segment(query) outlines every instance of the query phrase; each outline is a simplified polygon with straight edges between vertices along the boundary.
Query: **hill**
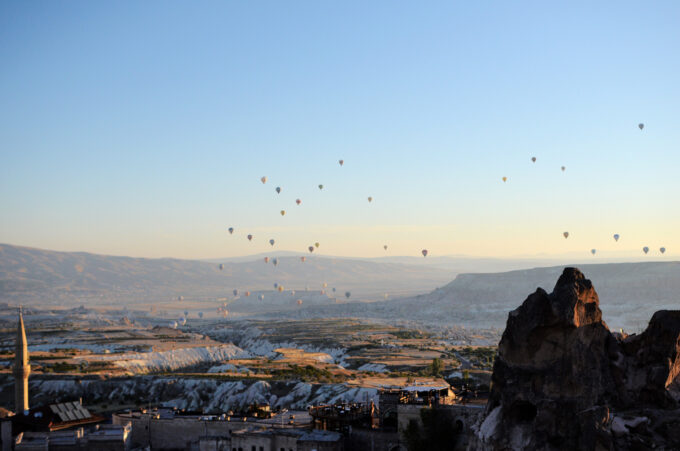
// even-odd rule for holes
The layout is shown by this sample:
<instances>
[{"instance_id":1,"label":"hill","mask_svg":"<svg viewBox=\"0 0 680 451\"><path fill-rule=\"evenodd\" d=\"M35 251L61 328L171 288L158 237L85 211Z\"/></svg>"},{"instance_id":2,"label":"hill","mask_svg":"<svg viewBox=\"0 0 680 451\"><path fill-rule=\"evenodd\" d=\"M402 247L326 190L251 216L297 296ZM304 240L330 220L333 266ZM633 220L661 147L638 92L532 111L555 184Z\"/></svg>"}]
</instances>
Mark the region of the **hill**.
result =
<instances>
[{"instance_id":1,"label":"hill","mask_svg":"<svg viewBox=\"0 0 680 451\"><path fill-rule=\"evenodd\" d=\"M329 291L335 286L338 294L350 291L352 300L382 299L384 291L399 296L418 294L448 282L455 274L443 269L393 263L382 263L363 260L339 259L308 256L304 263L297 257L279 257L277 267L260 259L247 261L225 262L221 271L216 263L201 261L173 259L151 259L109 256L85 253L58 252L3 244L0 248L0 302L53 305L106 304L121 302L131 303L173 299L182 296L187 300L232 297L232 290L272 290L274 283L281 284L288 290L320 290L325 281Z\"/></svg>"},{"instance_id":2,"label":"hill","mask_svg":"<svg viewBox=\"0 0 680 451\"><path fill-rule=\"evenodd\" d=\"M522 299L539 287L551 291L555 281L565 266L555 266L488 274L460 274L451 283L423 295L409 296L389 302L379 302L363 305L341 305L312 308L294 314L299 315L352 316L391 320L411 320L429 323L465 325L471 327L504 327L508 312L513 309L518 299ZM580 269L592 280L599 294L605 321L614 329L642 330L653 313L661 309L677 309L680 304L680 262L646 262L642 263L614 263L579 265Z\"/></svg>"}]
</instances>

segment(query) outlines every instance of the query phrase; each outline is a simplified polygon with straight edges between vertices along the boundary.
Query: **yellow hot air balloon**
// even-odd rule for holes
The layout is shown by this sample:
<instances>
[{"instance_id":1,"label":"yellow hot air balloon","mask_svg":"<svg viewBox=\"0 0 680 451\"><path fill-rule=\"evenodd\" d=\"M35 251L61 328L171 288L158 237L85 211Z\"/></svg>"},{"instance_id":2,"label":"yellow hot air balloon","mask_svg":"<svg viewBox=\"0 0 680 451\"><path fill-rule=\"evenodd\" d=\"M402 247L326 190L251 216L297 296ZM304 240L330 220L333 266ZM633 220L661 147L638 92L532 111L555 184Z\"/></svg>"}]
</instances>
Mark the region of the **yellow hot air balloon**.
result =
<instances>
[{"instance_id":1,"label":"yellow hot air balloon","mask_svg":"<svg viewBox=\"0 0 680 451\"><path fill-rule=\"evenodd\" d=\"M285 210L281 210L280 212L281 216L285 216L286 213Z\"/></svg>"},{"instance_id":2,"label":"yellow hot air balloon","mask_svg":"<svg viewBox=\"0 0 680 451\"><path fill-rule=\"evenodd\" d=\"M502 181L505 182L507 181L507 177L503 176L505 177L502 177Z\"/></svg>"},{"instance_id":3,"label":"yellow hot air balloon","mask_svg":"<svg viewBox=\"0 0 680 451\"><path fill-rule=\"evenodd\" d=\"M325 282L323 282L322 285L323 288L327 288L328 284Z\"/></svg>"},{"instance_id":4,"label":"yellow hot air balloon","mask_svg":"<svg viewBox=\"0 0 680 451\"><path fill-rule=\"evenodd\" d=\"M321 247L320 246L320 243L319 242L315 242L314 246L317 248Z\"/></svg>"},{"instance_id":5,"label":"yellow hot air balloon","mask_svg":"<svg viewBox=\"0 0 680 451\"><path fill-rule=\"evenodd\" d=\"M267 180L267 177L266 176L262 176L264 177L260 177L262 178L260 179L263 184L265 184Z\"/></svg>"},{"instance_id":6,"label":"yellow hot air balloon","mask_svg":"<svg viewBox=\"0 0 680 451\"><path fill-rule=\"evenodd\" d=\"M284 287L281 285L279 285L277 289L279 292L283 292L284 291Z\"/></svg>"}]
</instances>

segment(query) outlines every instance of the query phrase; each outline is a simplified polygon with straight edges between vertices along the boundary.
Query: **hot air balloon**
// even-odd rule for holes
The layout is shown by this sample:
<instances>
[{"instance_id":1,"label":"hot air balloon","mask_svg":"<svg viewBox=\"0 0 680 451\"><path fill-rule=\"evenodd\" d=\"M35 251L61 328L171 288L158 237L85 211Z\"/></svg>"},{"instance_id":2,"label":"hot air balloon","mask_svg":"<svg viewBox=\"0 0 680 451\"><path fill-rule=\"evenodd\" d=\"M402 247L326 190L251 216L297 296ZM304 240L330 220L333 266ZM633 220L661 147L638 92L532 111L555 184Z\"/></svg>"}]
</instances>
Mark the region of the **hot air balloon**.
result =
<instances>
[{"instance_id":1,"label":"hot air balloon","mask_svg":"<svg viewBox=\"0 0 680 451\"><path fill-rule=\"evenodd\" d=\"M279 292L283 292L284 291L284 287L280 285L279 284L278 288L277 288Z\"/></svg>"},{"instance_id":2,"label":"hot air balloon","mask_svg":"<svg viewBox=\"0 0 680 451\"><path fill-rule=\"evenodd\" d=\"M428 251L427 249L423 249L421 252L424 257L426 257L428 255Z\"/></svg>"},{"instance_id":3,"label":"hot air balloon","mask_svg":"<svg viewBox=\"0 0 680 451\"><path fill-rule=\"evenodd\" d=\"M300 205L301 204L301 200L298 198L299 199L295 199L297 200L295 201L297 205Z\"/></svg>"},{"instance_id":4,"label":"hot air balloon","mask_svg":"<svg viewBox=\"0 0 680 451\"><path fill-rule=\"evenodd\" d=\"M250 233L248 236L247 234L247 239L250 241L252 241L253 237L252 233L251 235Z\"/></svg>"},{"instance_id":5,"label":"hot air balloon","mask_svg":"<svg viewBox=\"0 0 680 451\"><path fill-rule=\"evenodd\" d=\"M233 234L234 230L233 226L232 228L231 226L228 230L230 234Z\"/></svg>"},{"instance_id":6,"label":"hot air balloon","mask_svg":"<svg viewBox=\"0 0 680 451\"><path fill-rule=\"evenodd\" d=\"M180 318L180 320L179 321L182 326L186 325L187 321L187 319L185 318Z\"/></svg>"},{"instance_id":7,"label":"hot air balloon","mask_svg":"<svg viewBox=\"0 0 680 451\"><path fill-rule=\"evenodd\" d=\"M345 291L345 296L348 300L350 298L351 294L352 293L348 291L346 293Z\"/></svg>"},{"instance_id":8,"label":"hot air balloon","mask_svg":"<svg viewBox=\"0 0 680 451\"><path fill-rule=\"evenodd\" d=\"M300 257L301 262L305 263L304 262L306 261L306 257L305 256L301 256L303 257Z\"/></svg>"},{"instance_id":9,"label":"hot air balloon","mask_svg":"<svg viewBox=\"0 0 680 451\"><path fill-rule=\"evenodd\" d=\"M666 248L664 247L662 247L659 249L662 254L664 254L666 250Z\"/></svg>"},{"instance_id":10,"label":"hot air balloon","mask_svg":"<svg viewBox=\"0 0 680 451\"><path fill-rule=\"evenodd\" d=\"M389 296L387 292L386 294L385 292L384 297L385 300L388 299Z\"/></svg>"},{"instance_id":11,"label":"hot air balloon","mask_svg":"<svg viewBox=\"0 0 680 451\"><path fill-rule=\"evenodd\" d=\"M276 266L278 265L278 259L276 258L275 257L272 261L273 265Z\"/></svg>"},{"instance_id":12,"label":"hot air balloon","mask_svg":"<svg viewBox=\"0 0 680 451\"><path fill-rule=\"evenodd\" d=\"M264 297L263 293L262 295L261 293L258 297L259 300L262 301L263 301Z\"/></svg>"},{"instance_id":13,"label":"hot air balloon","mask_svg":"<svg viewBox=\"0 0 680 451\"><path fill-rule=\"evenodd\" d=\"M613 237L616 242L618 242L620 235L618 234L614 234Z\"/></svg>"},{"instance_id":14,"label":"hot air balloon","mask_svg":"<svg viewBox=\"0 0 680 451\"><path fill-rule=\"evenodd\" d=\"M322 285L323 288L327 288L327 285L329 285L325 282L323 282Z\"/></svg>"},{"instance_id":15,"label":"hot air balloon","mask_svg":"<svg viewBox=\"0 0 680 451\"><path fill-rule=\"evenodd\" d=\"M265 184L267 180L267 177L266 176L262 176L264 177L260 177L262 178L260 179L263 184Z\"/></svg>"},{"instance_id":16,"label":"hot air balloon","mask_svg":"<svg viewBox=\"0 0 680 451\"><path fill-rule=\"evenodd\" d=\"M531 161L535 163L537 159L535 156L531 158Z\"/></svg>"},{"instance_id":17,"label":"hot air balloon","mask_svg":"<svg viewBox=\"0 0 680 451\"><path fill-rule=\"evenodd\" d=\"M563 232L563 235L566 240L569 237L569 233L570 232L567 231Z\"/></svg>"},{"instance_id":18,"label":"hot air balloon","mask_svg":"<svg viewBox=\"0 0 680 451\"><path fill-rule=\"evenodd\" d=\"M237 290L239 289L234 289L233 291L233 295L236 296L238 296L239 291Z\"/></svg>"},{"instance_id":19,"label":"hot air balloon","mask_svg":"<svg viewBox=\"0 0 680 451\"><path fill-rule=\"evenodd\" d=\"M640 130L643 130L644 126L644 123L639 123L638 126Z\"/></svg>"},{"instance_id":20,"label":"hot air balloon","mask_svg":"<svg viewBox=\"0 0 680 451\"><path fill-rule=\"evenodd\" d=\"M297 305L302 305L303 301L300 299L299 299L295 302L297 302Z\"/></svg>"},{"instance_id":21,"label":"hot air balloon","mask_svg":"<svg viewBox=\"0 0 680 451\"><path fill-rule=\"evenodd\" d=\"M596 254L596 249L591 249L591 254L594 255Z\"/></svg>"},{"instance_id":22,"label":"hot air balloon","mask_svg":"<svg viewBox=\"0 0 680 451\"><path fill-rule=\"evenodd\" d=\"M223 318L226 318L229 312L228 313L228 309L227 311L226 309L222 311L222 314Z\"/></svg>"},{"instance_id":23,"label":"hot air balloon","mask_svg":"<svg viewBox=\"0 0 680 451\"><path fill-rule=\"evenodd\" d=\"M323 184L319 184L318 187L321 191L322 190L324 186Z\"/></svg>"},{"instance_id":24,"label":"hot air balloon","mask_svg":"<svg viewBox=\"0 0 680 451\"><path fill-rule=\"evenodd\" d=\"M644 249L642 249L645 254L647 254L649 252L649 248L646 246L644 247L642 248Z\"/></svg>"},{"instance_id":25,"label":"hot air balloon","mask_svg":"<svg viewBox=\"0 0 680 451\"><path fill-rule=\"evenodd\" d=\"M370 196L367 198L369 203L372 202L373 198Z\"/></svg>"},{"instance_id":26,"label":"hot air balloon","mask_svg":"<svg viewBox=\"0 0 680 451\"><path fill-rule=\"evenodd\" d=\"M384 250L387 250L388 246L389 245L385 245L383 246Z\"/></svg>"},{"instance_id":27,"label":"hot air balloon","mask_svg":"<svg viewBox=\"0 0 680 451\"><path fill-rule=\"evenodd\" d=\"M502 177L502 181L505 182L507 181L507 177L503 176L505 177Z\"/></svg>"},{"instance_id":28,"label":"hot air balloon","mask_svg":"<svg viewBox=\"0 0 680 451\"><path fill-rule=\"evenodd\" d=\"M291 290L291 295L293 295L294 296L296 292L294 291L296 290Z\"/></svg>"},{"instance_id":29,"label":"hot air balloon","mask_svg":"<svg viewBox=\"0 0 680 451\"><path fill-rule=\"evenodd\" d=\"M320 292L321 295L325 295L326 292L323 288Z\"/></svg>"},{"instance_id":30,"label":"hot air balloon","mask_svg":"<svg viewBox=\"0 0 680 451\"><path fill-rule=\"evenodd\" d=\"M224 269L224 265L223 264L219 264L219 269L222 270Z\"/></svg>"},{"instance_id":31,"label":"hot air balloon","mask_svg":"<svg viewBox=\"0 0 680 451\"><path fill-rule=\"evenodd\" d=\"M314 246L309 246L308 249L311 254L314 250Z\"/></svg>"},{"instance_id":32,"label":"hot air balloon","mask_svg":"<svg viewBox=\"0 0 680 451\"><path fill-rule=\"evenodd\" d=\"M247 291L244 293L246 297L249 297L250 296L250 292L248 291Z\"/></svg>"},{"instance_id":33,"label":"hot air balloon","mask_svg":"<svg viewBox=\"0 0 680 451\"><path fill-rule=\"evenodd\" d=\"M278 288L278 283L274 283L274 287L275 289Z\"/></svg>"},{"instance_id":34,"label":"hot air balloon","mask_svg":"<svg viewBox=\"0 0 680 451\"><path fill-rule=\"evenodd\" d=\"M565 166L561 166L561 170L564 172L566 169L566 167Z\"/></svg>"},{"instance_id":35,"label":"hot air balloon","mask_svg":"<svg viewBox=\"0 0 680 451\"><path fill-rule=\"evenodd\" d=\"M178 327L178 323L175 321L171 322L170 321L169 327L173 329L176 329Z\"/></svg>"},{"instance_id":36,"label":"hot air balloon","mask_svg":"<svg viewBox=\"0 0 680 451\"><path fill-rule=\"evenodd\" d=\"M281 216L285 216L286 213L285 210L281 210L280 212Z\"/></svg>"},{"instance_id":37,"label":"hot air balloon","mask_svg":"<svg viewBox=\"0 0 680 451\"><path fill-rule=\"evenodd\" d=\"M320 243L319 242L315 242L314 246L317 248L321 247L320 246Z\"/></svg>"},{"instance_id":38,"label":"hot air balloon","mask_svg":"<svg viewBox=\"0 0 680 451\"><path fill-rule=\"evenodd\" d=\"M275 243L275 240L274 239L270 239L269 242L272 247Z\"/></svg>"},{"instance_id":39,"label":"hot air balloon","mask_svg":"<svg viewBox=\"0 0 680 451\"><path fill-rule=\"evenodd\" d=\"M344 162L344 160L340 159L338 162L340 166L343 166Z\"/></svg>"},{"instance_id":40,"label":"hot air balloon","mask_svg":"<svg viewBox=\"0 0 680 451\"><path fill-rule=\"evenodd\" d=\"M281 190L281 189L280 187L276 187L275 189L278 194L280 194Z\"/></svg>"},{"instance_id":41,"label":"hot air balloon","mask_svg":"<svg viewBox=\"0 0 680 451\"><path fill-rule=\"evenodd\" d=\"M267 263L269 262L269 257L264 257L264 262Z\"/></svg>"},{"instance_id":42,"label":"hot air balloon","mask_svg":"<svg viewBox=\"0 0 680 451\"><path fill-rule=\"evenodd\" d=\"M333 292L336 292L336 288L334 286L332 289Z\"/></svg>"},{"instance_id":43,"label":"hot air balloon","mask_svg":"<svg viewBox=\"0 0 680 451\"><path fill-rule=\"evenodd\" d=\"M184 299L184 297L182 296L178 296L178 301L183 301Z\"/></svg>"},{"instance_id":44,"label":"hot air balloon","mask_svg":"<svg viewBox=\"0 0 680 451\"><path fill-rule=\"evenodd\" d=\"M204 314L203 312L199 312L198 315L200 319L202 319L204 315Z\"/></svg>"},{"instance_id":45,"label":"hot air balloon","mask_svg":"<svg viewBox=\"0 0 680 451\"><path fill-rule=\"evenodd\" d=\"M187 317L188 317L188 310L184 310L184 316Z\"/></svg>"}]
</instances>

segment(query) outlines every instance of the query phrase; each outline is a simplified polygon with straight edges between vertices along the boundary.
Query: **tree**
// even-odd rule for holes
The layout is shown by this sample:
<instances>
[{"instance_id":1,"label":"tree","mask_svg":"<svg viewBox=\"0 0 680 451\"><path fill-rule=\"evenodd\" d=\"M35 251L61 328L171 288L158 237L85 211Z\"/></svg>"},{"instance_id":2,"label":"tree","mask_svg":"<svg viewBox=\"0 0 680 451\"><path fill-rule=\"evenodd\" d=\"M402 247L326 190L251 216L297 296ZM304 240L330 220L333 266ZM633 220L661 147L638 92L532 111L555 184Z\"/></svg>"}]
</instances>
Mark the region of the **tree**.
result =
<instances>
[{"instance_id":1,"label":"tree","mask_svg":"<svg viewBox=\"0 0 680 451\"><path fill-rule=\"evenodd\" d=\"M430 366L430 374L433 376L440 376L443 369L443 364L440 358L434 358Z\"/></svg>"}]
</instances>

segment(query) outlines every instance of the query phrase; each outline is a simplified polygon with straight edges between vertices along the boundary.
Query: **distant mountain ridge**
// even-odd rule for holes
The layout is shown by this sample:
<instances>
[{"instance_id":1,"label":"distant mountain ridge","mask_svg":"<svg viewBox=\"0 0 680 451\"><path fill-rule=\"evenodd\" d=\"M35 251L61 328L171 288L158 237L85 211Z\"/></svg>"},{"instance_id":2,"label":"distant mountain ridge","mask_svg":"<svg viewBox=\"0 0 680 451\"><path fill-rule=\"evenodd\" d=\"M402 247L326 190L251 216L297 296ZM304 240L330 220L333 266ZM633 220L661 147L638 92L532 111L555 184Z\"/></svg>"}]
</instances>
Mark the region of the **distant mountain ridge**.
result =
<instances>
[{"instance_id":1,"label":"distant mountain ridge","mask_svg":"<svg viewBox=\"0 0 680 451\"><path fill-rule=\"evenodd\" d=\"M425 294L397 299L391 302L377 302L369 304L316 307L290 314L301 316L348 316L392 320L408 319L428 323L465 325L471 327L504 327L509 311L513 309L518 299L524 299L540 286L550 293L555 282L565 267L575 264L487 274L460 274L448 284ZM612 329L625 328L629 330L641 330L654 312L663 309L680 309L680 262L638 262L577 265L593 283L599 294L604 319Z\"/></svg>"},{"instance_id":2,"label":"distant mountain ridge","mask_svg":"<svg viewBox=\"0 0 680 451\"><path fill-rule=\"evenodd\" d=\"M312 290L320 290L324 282L328 284L328 288L337 287L338 294L350 291L354 300L369 297L376 299L386 291L398 295L410 295L430 290L451 280L456 275L443 269L391 263L379 263L361 260L323 258L308 255L304 263L297 257L280 257L276 266L261 259L241 262L225 262L221 271L217 263L166 258L152 259L100 255L80 252L59 252L2 244L0 248L0 302L27 303L70 304L167 300L181 296L187 299L200 298L231 297L233 289L254 291L272 289L275 282L289 289L304 290L307 286Z\"/></svg>"}]
</instances>

